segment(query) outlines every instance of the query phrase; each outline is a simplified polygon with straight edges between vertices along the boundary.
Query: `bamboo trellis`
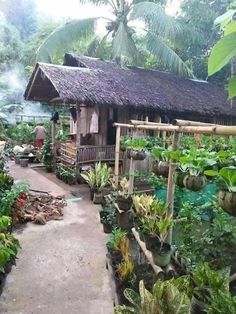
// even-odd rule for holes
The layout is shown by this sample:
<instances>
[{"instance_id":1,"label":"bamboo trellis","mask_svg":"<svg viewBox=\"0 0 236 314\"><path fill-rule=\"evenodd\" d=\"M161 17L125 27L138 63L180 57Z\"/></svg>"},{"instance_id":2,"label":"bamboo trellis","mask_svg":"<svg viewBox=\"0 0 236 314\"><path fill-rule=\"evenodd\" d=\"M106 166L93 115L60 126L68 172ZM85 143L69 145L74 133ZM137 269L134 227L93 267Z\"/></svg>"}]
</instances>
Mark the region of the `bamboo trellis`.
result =
<instances>
[{"instance_id":1,"label":"bamboo trellis","mask_svg":"<svg viewBox=\"0 0 236 314\"><path fill-rule=\"evenodd\" d=\"M135 120L131 120L130 124L115 123L116 131L115 161L115 182L118 187L119 180L119 165L120 143L120 132L121 128L125 128L162 131L172 132L174 134L173 138L172 149L177 150L179 144L179 140L182 134L186 133L191 134L205 134L212 135L229 136L236 135L236 126L223 126L215 124L211 124L199 122L184 120L174 120L172 124L166 124L144 121ZM174 205L175 183L174 177L175 173L176 165L175 160L171 159L169 165L169 169L167 191L166 203L168 211L168 216L172 218L173 216ZM134 177L132 174L135 168L135 161L131 159L132 171L130 179L130 186L129 193L132 194L133 192L133 183ZM168 243L171 244L172 242L172 231L171 229L168 238Z\"/></svg>"}]
</instances>

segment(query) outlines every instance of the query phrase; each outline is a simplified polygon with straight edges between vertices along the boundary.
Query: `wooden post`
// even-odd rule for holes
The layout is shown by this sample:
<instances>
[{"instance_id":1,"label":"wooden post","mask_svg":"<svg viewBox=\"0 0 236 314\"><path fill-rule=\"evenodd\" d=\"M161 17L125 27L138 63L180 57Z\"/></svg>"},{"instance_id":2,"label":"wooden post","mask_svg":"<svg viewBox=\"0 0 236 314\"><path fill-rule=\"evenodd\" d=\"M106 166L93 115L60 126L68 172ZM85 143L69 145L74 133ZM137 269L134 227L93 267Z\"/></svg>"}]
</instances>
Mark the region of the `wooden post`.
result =
<instances>
[{"instance_id":1,"label":"wooden post","mask_svg":"<svg viewBox=\"0 0 236 314\"><path fill-rule=\"evenodd\" d=\"M173 217L174 205L175 184L175 176L176 164L175 160L172 159L169 164L168 184L167 187L167 198L166 200L168 217L171 218ZM172 147L172 151L176 151L178 147L179 143L180 133L175 131L174 134ZM171 244L172 242L172 234L173 228L171 227L169 234L167 238L167 243Z\"/></svg>"},{"instance_id":2,"label":"wooden post","mask_svg":"<svg viewBox=\"0 0 236 314\"><path fill-rule=\"evenodd\" d=\"M80 145L80 132L81 134L80 129L81 125L80 116L80 105L78 104L76 104L77 119L76 124L76 147L78 148Z\"/></svg>"},{"instance_id":3,"label":"wooden post","mask_svg":"<svg viewBox=\"0 0 236 314\"><path fill-rule=\"evenodd\" d=\"M52 122L51 129L52 145L52 165L54 171L56 167L56 139L55 141L56 133L56 124L54 120ZM55 102L54 104L53 102L52 107L53 112L55 112Z\"/></svg>"},{"instance_id":4,"label":"wooden post","mask_svg":"<svg viewBox=\"0 0 236 314\"><path fill-rule=\"evenodd\" d=\"M120 126L117 126L116 129L116 137L115 154L115 183L116 187L118 187L119 179L119 162L120 146L120 130L121 130Z\"/></svg>"}]
</instances>

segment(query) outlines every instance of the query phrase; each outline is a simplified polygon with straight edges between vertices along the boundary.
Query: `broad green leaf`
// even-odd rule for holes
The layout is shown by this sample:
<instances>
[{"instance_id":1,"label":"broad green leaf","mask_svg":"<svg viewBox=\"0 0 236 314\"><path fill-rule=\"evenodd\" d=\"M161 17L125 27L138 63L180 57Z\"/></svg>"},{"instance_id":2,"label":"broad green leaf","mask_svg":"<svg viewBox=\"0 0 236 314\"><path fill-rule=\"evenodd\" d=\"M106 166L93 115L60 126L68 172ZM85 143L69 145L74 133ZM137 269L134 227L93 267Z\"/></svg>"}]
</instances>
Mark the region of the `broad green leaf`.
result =
<instances>
[{"instance_id":1,"label":"broad green leaf","mask_svg":"<svg viewBox=\"0 0 236 314\"><path fill-rule=\"evenodd\" d=\"M38 61L50 62L53 56L58 53L58 50L62 55L68 47L77 41L87 38L93 34L95 25L97 18L89 18L82 20L73 20L55 29L45 40L38 49L36 53L36 57Z\"/></svg>"},{"instance_id":2,"label":"broad green leaf","mask_svg":"<svg viewBox=\"0 0 236 314\"><path fill-rule=\"evenodd\" d=\"M231 21L226 27L224 31L224 36L229 35L231 33L236 32L236 23L235 21Z\"/></svg>"},{"instance_id":3,"label":"broad green leaf","mask_svg":"<svg viewBox=\"0 0 236 314\"><path fill-rule=\"evenodd\" d=\"M234 32L220 39L213 48L210 55L208 63L208 75L210 76L214 74L224 67L227 63L228 64L233 57L236 56L236 32Z\"/></svg>"},{"instance_id":4,"label":"broad green leaf","mask_svg":"<svg viewBox=\"0 0 236 314\"><path fill-rule=\"evenodd\" d=\"M228 24L232 18L235 12L235 10L231 10L233 9L229 10L225 13L218 17L216 19L214 23L215 25L219 25L220 24L223 29L224 27L224 26Z\"/></svg>"},{"instance_id":5,"label":"broad green leaf","mask_svg":"<svg viewBox=\"0 0 236 314\"><path fill-rule=\"evenodd\" d=\"M229 80L227 88L228 90L228 99L231 99L235 97L236 95L236 76L233 77Z\"/></svg>"},{"instance_id":6,"label":"broad green leaf","mask_svg":"<svg viewBox=\"0 0 236 314\"><path fill-rule=\"evenodd\" d=\"M218 175L218 171L212 170L208 170L204 171L204 174L208 176L217 176Z\"/></svg>"}]
</instances>

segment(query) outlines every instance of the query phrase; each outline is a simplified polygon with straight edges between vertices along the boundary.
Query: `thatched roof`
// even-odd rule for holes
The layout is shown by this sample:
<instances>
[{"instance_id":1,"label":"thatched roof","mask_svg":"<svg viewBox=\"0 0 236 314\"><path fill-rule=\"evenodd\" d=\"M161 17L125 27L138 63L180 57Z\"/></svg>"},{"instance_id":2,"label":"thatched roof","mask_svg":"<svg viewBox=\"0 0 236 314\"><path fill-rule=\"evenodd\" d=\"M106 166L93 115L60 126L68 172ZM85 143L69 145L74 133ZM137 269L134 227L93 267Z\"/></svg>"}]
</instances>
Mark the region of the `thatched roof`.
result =
<instances>
[{"instance_id":1,"label":"thatched roof","mask_svg":"<svg viewBox=\"0 0 236 314\"><path fill-rule=\"evenodd\" d=\"M69 54L65 54L65 65L55 65L43 63L38 63L30 80L25 93L26 100L38 100L48 102L54 97L59 97L64 103L71 104L76 102L90 105L129 106L139 108L155 110L161 113L186 113L197 114L203 116L230 116L236 117L236 108L232 109L227 101L227 94L225 90L206 82L180 78L172 74L158 71L153 71L135 67L123 68L119 64L82 56L80 57Z\"/></svg>"}]
</instances>

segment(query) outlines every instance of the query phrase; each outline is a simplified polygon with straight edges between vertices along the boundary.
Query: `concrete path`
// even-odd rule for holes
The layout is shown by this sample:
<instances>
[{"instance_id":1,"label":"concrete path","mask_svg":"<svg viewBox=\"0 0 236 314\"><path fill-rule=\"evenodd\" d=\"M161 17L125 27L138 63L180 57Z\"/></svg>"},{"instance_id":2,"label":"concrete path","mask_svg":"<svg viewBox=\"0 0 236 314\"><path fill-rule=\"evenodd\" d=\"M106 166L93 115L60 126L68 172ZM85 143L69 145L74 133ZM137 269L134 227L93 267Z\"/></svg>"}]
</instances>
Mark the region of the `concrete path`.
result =
<instances>
[{"instance_id":1,"label":"concrete path","mask_svg":"<svg viewBox=\"0 0 236 314\"><path fill-rule=\"evenodd\" d=\"M57 180L53 174L44 175L39 172L29 168L25 169L15 165L11 165L10 170L15 179L26 179L30 184L32 189L48 191L54 194L66 194L68 205L64 210L64 220L48 222L45 226L41 226L29 223L22 231L18 231L16 235L20 241L22 248L18 256L17 264L8 276L0 301L0 313L19 314L107 314L113 313L113 303L109 276L105 266L106 244L106 237L99 222L98 207L93 205L88 199L88 189L82 186L72 187L81 193L81 197L73 197L70 192L71 188Z\"/></svg>"}]
</instances>

